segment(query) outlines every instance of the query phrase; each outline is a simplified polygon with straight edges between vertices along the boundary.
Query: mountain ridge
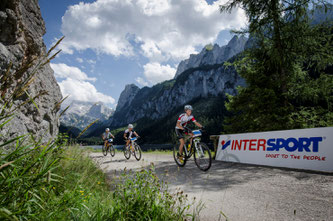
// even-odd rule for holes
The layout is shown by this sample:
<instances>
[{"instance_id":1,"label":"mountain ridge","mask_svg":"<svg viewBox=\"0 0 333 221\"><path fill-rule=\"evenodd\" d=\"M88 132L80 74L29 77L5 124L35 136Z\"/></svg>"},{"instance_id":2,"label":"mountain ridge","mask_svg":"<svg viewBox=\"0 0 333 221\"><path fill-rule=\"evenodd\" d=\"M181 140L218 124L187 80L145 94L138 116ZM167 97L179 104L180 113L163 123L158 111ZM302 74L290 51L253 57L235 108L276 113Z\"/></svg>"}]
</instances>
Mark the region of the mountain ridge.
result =
<instances>
[{"instance_id":1,"label":"mountain ridge","mask_svg":"<svg viewBox=\"0 0 333 221\"><path fill-rule=\"evenodd\" d=\"M234 36L229 43L229 47L234 45L234 49L222 46L214 46L212 50L203 49L198 55L191 55L188 61L196 61L194 62L188 62L177 69L179 73L185 67L187 68L172 79L162 82L150 87L144 87L140 89L134 85L127 85L121 95L114 115L102 126L94 128L88 132L87 136L97 136L103 131L104 127L117 128L125 126L129 123L141 122L140 130L146 130L145 126L141 127L143 125L155 127L153 122L158 122L159 120L168 116L172 118L182 110L182 106L186 103L200 103L200 106L205 106L203 101L215 99L217 97L221 97L221 105L223 102L225 93L234 95L237 93L236 86L245 86L245 82L236 72L233 67L225 66L224 62L235 59L236 55L243 52L247 38ZM216 108L211 102L207 108L207 113L214 106L214 113ZM216 57L215 54L220 54L222 58ZM207 61L208 58L214 58L213 61ZM172 123L167 126L171 128ZM221 53L217 52L221 49ZM235 51L240 52L236 54Z\"/></svg>"},{"instance_id":2,"label":"mountain ridge","mask_svg":"<svg viewBox=\"0 0 333 221\"><path fill-rule=\"evenodd\" d=\"M69 126L78 128L78 129L82 130L91 123L98 118L100 122L101 122L107 121L112 115L115 111L113 109L108 107L101 102L90 102L74 100L70 102L63 105L62 106L62 110L64 110L69 104L69 107L60 119L61 124L64 126Z\"/></svg>"}]
</instances>

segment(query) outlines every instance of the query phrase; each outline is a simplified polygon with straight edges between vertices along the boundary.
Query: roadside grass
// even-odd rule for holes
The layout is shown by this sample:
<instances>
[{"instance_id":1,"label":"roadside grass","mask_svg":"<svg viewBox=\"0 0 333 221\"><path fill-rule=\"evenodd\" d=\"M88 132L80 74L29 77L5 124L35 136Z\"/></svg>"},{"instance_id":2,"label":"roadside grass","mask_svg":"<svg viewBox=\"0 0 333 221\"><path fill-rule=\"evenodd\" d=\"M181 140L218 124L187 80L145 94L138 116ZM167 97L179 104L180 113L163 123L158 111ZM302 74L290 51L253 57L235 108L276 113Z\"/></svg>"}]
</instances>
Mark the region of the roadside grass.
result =
<instances>
[{"instance_id":1,"label":"roadside grass","mask_svg":"<svg viewBox=\"0 0 333 221\"><path fill-rule=\"evenodd\" d=\"M198 217L192 211L193 204L188 203L187 197L181 192L173 194L169 193L166 184L159 180L154 172L154 168L137 172L123 171L119 177L111 181L107 181L105 174L98 168L88 156L87 150L74 146L69 147L62 146L36 147L32 150L23 148L17 149L10 153L1 156L1 167L0 172L1 176L0 207L0 219L17 220L140 220L177 220L194 219ZM8 166L2 166L6 164L5 159L13 163ZM19 160L23 155L25 160ZM26 175L22 175L26 169Z\"/></svg>"}]
</instances>

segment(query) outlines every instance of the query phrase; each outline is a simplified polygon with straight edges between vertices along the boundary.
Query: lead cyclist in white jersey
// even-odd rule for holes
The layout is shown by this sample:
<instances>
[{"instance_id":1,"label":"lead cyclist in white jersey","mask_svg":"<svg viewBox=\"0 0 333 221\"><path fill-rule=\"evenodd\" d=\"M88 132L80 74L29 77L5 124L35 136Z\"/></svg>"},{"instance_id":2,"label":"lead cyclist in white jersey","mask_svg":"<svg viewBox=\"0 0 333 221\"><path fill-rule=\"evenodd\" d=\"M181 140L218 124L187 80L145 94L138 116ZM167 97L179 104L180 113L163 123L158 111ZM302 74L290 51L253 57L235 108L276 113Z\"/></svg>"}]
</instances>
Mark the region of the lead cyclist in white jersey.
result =
<instances>
[{"instance_id":1,"label":"lead cyclist in white jersey","mask_svg":"<svg viewBox=\"0 0 333 221\"><path fill-rule=\"evenodd\" d=\"M189 132L184 130L186 129L184 128L189 122L193 122L194 124L200 128L202 128L202 125L196 121L193 115L191 115L193 109L191 105L185 105L185 108L184 106L185 113L181 114L178 119L177 122L175 129L177 137L178 138L180 143L179 150L179 156L178 156L180 160L184 160L183 151L183 147L185 143L184 136L184 134L186 134Z\"/></svg>"}]
</instances>

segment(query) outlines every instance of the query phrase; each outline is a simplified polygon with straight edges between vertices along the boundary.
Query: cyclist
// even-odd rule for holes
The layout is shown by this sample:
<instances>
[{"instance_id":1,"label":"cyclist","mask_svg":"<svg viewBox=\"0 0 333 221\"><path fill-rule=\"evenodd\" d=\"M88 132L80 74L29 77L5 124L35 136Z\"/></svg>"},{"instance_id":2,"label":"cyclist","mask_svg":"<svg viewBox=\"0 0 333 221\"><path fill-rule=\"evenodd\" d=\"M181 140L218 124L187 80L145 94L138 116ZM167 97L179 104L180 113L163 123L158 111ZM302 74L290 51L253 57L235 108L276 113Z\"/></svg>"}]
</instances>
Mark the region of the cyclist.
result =
<instances>
[{"instance_id":1,"label":"cyclist","mask_svg":"<svg viewBox=\"0 0 333 221\"><path fill-rule=\"evenodd\" d=\"M104 142L104 146L107 147L108 147L107 145L108 141L110 138L111 137L114 139L115 138L110 131L110 129L108 128L106 128L104 133L102 134L102 138Z\"/></svg>"},{"instance_id":2,"label":"cyclist","mask_svg":"<svg viewBox=\"0 0 333 221\"><path fill-rule=\"evenodd\" d=\"M129 124L128 127L128 129L126 129L123 136L125 140L126 144L126 146L125 147L129 145L131 137L132 139L133 137L133 135L137 137L139 137L139 135L132 129L134 128L132 124Z\"/></svg>"},{"instance_id":3,"label":"cyclist","mask_svg":"<svg viewBox=\"0 0 333 221\"><path fill-rule=\"evenodd\" d=\"M180 161L183 161L184 160L183 151L183 147L185 143L184 135L189 133L188 129L185 127L188 123L192 121L194 124L200 128L202 128L202 125L196 121L192 114L192 111L193 109L191 105L185 105L184 109L185 111L185 113L181 114L178 119L177 122L175 129L177 137L178 138L180 143L178 157ZM192 143L192 138L191 140L191 145Z\"/></svg>"}]
</instances>

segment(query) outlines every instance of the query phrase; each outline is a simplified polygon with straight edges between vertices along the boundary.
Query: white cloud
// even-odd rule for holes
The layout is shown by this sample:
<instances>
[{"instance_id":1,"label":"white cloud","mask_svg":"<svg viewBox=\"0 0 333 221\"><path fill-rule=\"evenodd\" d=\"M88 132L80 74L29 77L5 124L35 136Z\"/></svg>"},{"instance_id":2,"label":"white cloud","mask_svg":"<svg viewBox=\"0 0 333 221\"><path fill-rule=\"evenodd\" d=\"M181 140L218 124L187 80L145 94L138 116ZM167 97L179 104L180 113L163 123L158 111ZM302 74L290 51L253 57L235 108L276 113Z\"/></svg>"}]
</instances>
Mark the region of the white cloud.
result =
<instances>
[{"instance_id":1,"label":"white cloud","mask_svg":"<svg viewBox=\"0 0 333 221\"><path fill-rule=\"evenodd\" d=\"M90 59L86 61L90 64L96 64L96 61L94 60Z\"/></svg>"},{"instance_id":2,"label":"white cloud","mask_svg":"<svg viewBox=\"0 0 333 221\"><path fill-rule=\"evenodd\" d=\"M71 66L65 65L67 64L61 63L57 64L51 63L51 67L54 71L55 73L55 77L60 78L69 78L82 81L96 81L96 78L89 78L86 73L82 72L79 68Z\"/></svg>"},{"instance_id":3,"label":"white cloud","mask_svg":"<svg viewBox=\"0 0 333 221\"><path fill-rule=\"evenodd\" d=\"M153 84L155 84L163 81L168 80L173 78L176 72L176 69L171 67L170 65L162 65L158 63L154 62L155 63L149 63L145 65L144 66L144 75L149 82Z\"/></svg>"},{"instance_id":4,"label":"white cloud","mask_svg":"<svg viewBox=\"0 0 333 221\"><path fill-rule=\"evenodd\" d=\"M240 28L246 26L246 17L244 11L239 8L233 10L231 14L219 12L219 5L225 4L228 0L218 0L210 5L204 0L97 0L92 3L80 3L69 7L62 18L62 24L61 28L62 34L66 36L60 46L64 53L72 54L76 51L80 51L88 49L92 49L98 54L106 54L116 56L124 56L128 57L141 55L147 58L149 62L145 65L144 72L145 79L136 80L141 82L141 85L145 85L145 82L154 83L169 79L173 76L174 68L160 64L169 62L174 63L186 58L191 54L197 53L196 48L204 47L207 44L215 41L220 31L224 30ZM87 60L91 65L95 64ZM150 68L155 66L157 69Z\"/></svg>"},{"instance_id":5,"label":"white cloud","mask_svg":"<svg viewBox=\"0 0 333 221\"><path fill-rule=\"evenodd\" d=\"M96 102L100 101L107 104L115 104L115 99L109 96L97 91L97 90L93 84L88 81L96 81L96 78L90 78L83 72L79 68L67 65L62 63L56 64L51 63L51 67L55 73L55 77L61 82L58 82L63 96L69 95L67 100L69 101L73 100L86 101Z\"/></svg>"},{"instance_id":6,"label":"white cloud","mask_svg":"<svg viewBox=\"0 0 333 221\"><path fill-rule=\"evenodd\" d=\"M76 58L76 59L79 63L83 63L83 59L81 58Z\"/></svg>"},{"instance_id":7,"label":"white cloud","mask_svg":"<svg viewBox=\"0 0 333 221\"><path fill-rule=\"evenodd\" d=\"M115 99L100 92L98 92L94 85L93 85L89 82L77 80L78 79L67 78L59 83L60 88L63 95L64 96L70 95L68 99L69 100L89 101L92 102L100 102L98 101L108 104L113 104L115 103Z\"/></svg>"},{"instance_id":8,"label":"white cloud","mask_svg":"<svg viewBox=\"0 0 333 221\"><path fill-rule=\"evenodd\" d=\"M73 50L84 50L89 48L94 50L98 53L104 53L116 56L131 56L135 55L134 46L130 43L133 39L141 44L141 53L153 62L160 62L172 59L176 61L188 57L190 53L195 53L195 46L203 46L210 42L214 42L219 32L226 29L237 28L244 26L246 19L244 12L240 9L236 9L230 14L225 13L221 14L218 6L226 2L228 0L219 0L210 5L204 0L98 0L92 3L81 3L69 7L62 19L62 26L61 31L66 37L62 43L61 46L65 53L73 53Z\"/></svg>"},{"instance_id":9,"label":"white cloud","mask_svg":"<svg viewBox=\"0 0 333 221\"><path fill-rule=\"evenodd\" d=\"M141 77L137 77L135 80L137 83L143 86L148 86L148 82L146 81L142 78Z\"/></svg>"}]
</instances>

